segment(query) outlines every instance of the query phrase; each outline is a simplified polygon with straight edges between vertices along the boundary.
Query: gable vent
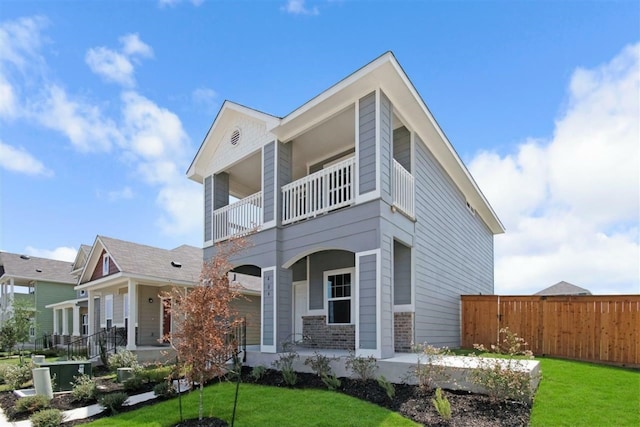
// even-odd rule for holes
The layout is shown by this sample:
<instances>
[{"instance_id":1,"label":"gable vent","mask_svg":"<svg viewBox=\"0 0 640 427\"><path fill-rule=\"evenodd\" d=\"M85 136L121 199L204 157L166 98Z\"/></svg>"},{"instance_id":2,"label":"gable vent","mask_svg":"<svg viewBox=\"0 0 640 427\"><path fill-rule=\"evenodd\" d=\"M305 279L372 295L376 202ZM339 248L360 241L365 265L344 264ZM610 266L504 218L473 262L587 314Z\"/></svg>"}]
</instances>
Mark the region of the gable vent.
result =
<instances>
[{"instance_id":1,"label":"gable vent","mask_svg":"<svg viewBox=\"0 0 640 427\"><path fill-rule=\"evenodd\" d=\"M237 129L235 129L232 133L230 139L230 144L234 146L238 144L240 139L240 131Z\"/></svg>"},{"instance_id":2,"label":"gable vent","mask_svg":"<svg viewBox=\"0 0 640 427\"><path fill-rule=\"evenodd\" d=\"M171 261L171 264L173 267L180 268L182 267L182 264L179 262L175 261Z\"/></svg>"}]
</instances>

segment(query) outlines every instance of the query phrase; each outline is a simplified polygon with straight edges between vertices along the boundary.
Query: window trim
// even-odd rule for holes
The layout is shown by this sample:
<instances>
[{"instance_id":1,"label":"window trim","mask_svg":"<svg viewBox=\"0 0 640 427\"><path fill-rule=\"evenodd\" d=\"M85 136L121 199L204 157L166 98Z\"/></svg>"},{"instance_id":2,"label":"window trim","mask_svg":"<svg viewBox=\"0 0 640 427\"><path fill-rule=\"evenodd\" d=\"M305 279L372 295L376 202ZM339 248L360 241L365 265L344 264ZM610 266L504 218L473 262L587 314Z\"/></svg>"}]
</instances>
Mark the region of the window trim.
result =
<instances>
[{"instance_id":1,"label":"window trim","mask_svg":"<svg viewBox=\"0 0 640 427\"><path fill-rule=\"evenodd\" d=\"M105 325L108 329L109 325L109 320L111 320L111 326L113 326L113 313L114 309L113 304L113 294L106 294L105 297Z\"/></svg>"},{"instance_id":2,"label":"window trim","mask_svg":"<svg viewBox=\"0 0 640 427\"><path fill-rule=\"evenodd\" d=\"M334 326L349 325L355 325L355 267L347 267L349 268L344 268L332 270L327 270L323 272L324 297L326 320L326 324ZM328 276L342 275L341 274L351 274L351 281L350 286L351 288L350 297L329 298L330 288L329 290ZM330 301L339 301L342 300L350 300L350 322L346 323L333 323L329 321L329 305Z\"/></svg>"},{"instance_id":3,"label":"window trim","mask_svg":"<svg viewBox=\"0 0 640 427\"><path fill-rule=\"evenodd\" d=\"M109 254L104 253L106 254L103 255L102 266L102 275L105 276L109 274L109 270L110 258Z\"/></svg>"}]
</instances>

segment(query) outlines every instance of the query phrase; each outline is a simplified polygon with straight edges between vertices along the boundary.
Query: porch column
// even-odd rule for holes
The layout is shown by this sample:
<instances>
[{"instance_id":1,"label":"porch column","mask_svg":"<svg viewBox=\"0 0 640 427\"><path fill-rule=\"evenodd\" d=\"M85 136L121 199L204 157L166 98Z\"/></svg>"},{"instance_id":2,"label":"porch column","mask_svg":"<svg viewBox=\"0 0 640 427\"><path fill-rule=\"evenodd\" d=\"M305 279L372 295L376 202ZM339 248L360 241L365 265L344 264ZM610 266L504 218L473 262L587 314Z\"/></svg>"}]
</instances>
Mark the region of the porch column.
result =
<instances>
[{"instance_id":1,"label":"porch column","mask_svg":"<svg viewBox=\"0 0 640 427\"><path fill-rule=\"evenodd\" d=\"M73 306L72 333L73 336L80 336L80 308L77 304Z\"/></svg>"},{"instance_id":2,"label":"porch column","mask_svg":"<svg viewBox=\"0 0 640 427\"><path fill-rule=\"evenodd\" d=\"M69 335L68 321L68 317L67 308L63 308L62 311L62 335Z\"/></svg>"},{"instance_id":3,"label":"porch column","mask_svg":"<svg viewBox=\"0 0 640 427\"><path fill-rule=\"evenodd\" d=\"M58 315L58 311L60 310L54 308L53 311L53 334L55 335L59 335Z\"/></svg>"},{"instance_id":4,"label":"porch column","mask_svg":"<svg viewBox=\"0 0 640 427\"><path fill-rule=\"evenodd\" d=\"M135 336L136 326L138 322L138 315L137 311L138 306L137 289L137 284L130 279L128 281L128 292L126 296L129 302L129 313L127 335L127 343L126 350L136 350L137 346L136 347Z\"/></svg>"},{"instance_id":5,"label":"porch column","mask_svg":"<svg viewBox=\"0 0 640 427\"><path fill-rule=\"evenodd\" d=\"M87 334L92 335L95 331L95 324L94 319L95 311L94 296L92 290L87 290L87 298L88 308L87 312L88 316L87 329Z\"/></svg>"}]
</instances>

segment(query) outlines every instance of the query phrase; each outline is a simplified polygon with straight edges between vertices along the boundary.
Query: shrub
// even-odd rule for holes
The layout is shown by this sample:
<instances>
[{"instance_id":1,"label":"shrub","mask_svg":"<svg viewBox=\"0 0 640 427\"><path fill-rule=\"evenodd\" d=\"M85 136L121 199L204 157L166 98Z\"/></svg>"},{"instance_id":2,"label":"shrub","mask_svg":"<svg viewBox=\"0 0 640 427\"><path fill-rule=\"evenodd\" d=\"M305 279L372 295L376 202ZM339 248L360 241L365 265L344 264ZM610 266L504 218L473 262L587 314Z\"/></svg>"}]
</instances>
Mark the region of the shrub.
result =
<instances>
[{"instance_id":1,"label":"shrub","mask_svg":"<svg viewBox=\"0 0 640 427\"><path fill-rule=\"evenodd\" d=\"M266 373L267 369L264 365L259 365L252 368L250 375L255 381L259 381L264 375Z\"/></svg>"},{"instance_id":2,"label":"shrub","mask_svg":"<svg viewBox=\"0 0 640 427\"><path fill-rule=\"evenodd\" d=\"M285 383L286 384L291 387L293 387L297 382L297 376L296 372L292 369L283 369L282 372L283 379Z\"/></svg>"},{"instance_id":3,"label":"shrub","mask_svg":"<svg viewBox=\"0 0 640 427\"><path fill-rule=\"evenodd\" d=\"M324 374L321 377L322 381L328 388L330 390L334 391L339 389L341 385L341 381L337 378L335 374L328 375Z\"/></svg>"},{"instance_id":4,"label":"shrub","mask_svg":"<svg viewBox=\"0 0 640 427\"><path fill-rule=\"evenodd\" d=\"M137 355L129 350L118 350L118 352L110 355L108 358L108 367L112 370L116 370L119 368L129 368L140 369L137 359Z\"/></svg>"},{"instance_id":5,"label":"shrub","mask_svg":"<svg viewBox=\"0 0 640 427\"><path fill-rule=\"evenodd\" d=\"M355 356L355 353L351 352L350 353L345 363L345 367L353 372L356 377L364 381L376 378L375 377L375 372L378 368L377 362L375 357L371 356L365 357L359 356Z\"/></svg>"},{"instance_id":6,"label":"shrub","mask_svg":"<svg viewBox=\"0 0 640 427\"><path fill-rule=\"evenodd\" d=\"M450 421L452 417L450 403L446 397L442 395L442 390L439 388L437 388L435 394L436 397L432 400L433 405L440 416L446 421Z\"/></svg>"},{"instance_id":7,"label":"shrub","mask_svg":"<svg viewBox=\"0 0 640 427\"><path fill-rule=\"evenodd\" d=\"M297 376L293 368L293 362L300 357L293 347L293 343L284 343L283 348L284 352L280 354L279 358L273 362L273 366L277 369L281 371L284 381L287 385L292 386L296 384L297 380Z\"/></svg>"},{"instance_id":8,"label":"shrub","mask_svg":"<svg viewBox=\"0 0 640 427\"><path fill-rule=\"evenodd\" d=\"M513 399L527 403L531 403L534 391L531 386L531 378L525 365L525 361L515 357L523 354L528 360L533 358L531 351L523 349L528 345L525 340L507 328L501 328L499 332L504 337L498 345L491 345L491 352L508 355L508 357L500 359L492 358L479 358L477 367L472 370L470 376L471 382L484 388L490 399L494 402L509 399ZM482 345L473 344L475 349L482 351L489 351Z\"/></svg>"},{"instance_id":9,"label":"shrub","mask_svg":"<svg viewBox=\"0 0 640 427\"><path fill-rule=\"evenodd\" d=\"M148 368L141 371L138 375L142 378L148 382L157 383L162 382L166 380L172 375L173 367L171 366L157 366L159 367Z\"/></svg>"},{"instance_id":10,"label":"shrub","mask_svg":"<svg viewBox=\"0 0 640 427\"><path fill-rule=\"evenodd\" d=\"M64 419L64 417L61 411L57 409L45 409L34 414L30 417L31 425L34 427L56 427L60 426Z\"/></svg>"},{"instance_id":11,"label":"shrub","mask_svg":"<svg viewBox=\"0 0 640 427\"><path fill-rule=\"evenodd\" d=\"M395 389L394 385L383 376L380 376L377 380L378 383L380 387L384 389L389 399L393 399L395 395Z\"/></svg>"},{"instance_id":12,"label":"shrub","mask_svg":"<svg viewBox=\"0 0 640 427\"><path fill-rule=\"evenodd\" d=\"M125 403L128 398L127 394L123 392L115 392L117 393L112 393L102 396L99 401L100 405L110 414L117 414L121 410Z\"/></svg>"},{"instance_id":13,"label":"shrub","mask_svg":"<svg viewBox=\"0 0 640 427\"><path fill-rule=\"evenodd\" d=\"M447 347L439 348L426 343L414 347L414 351L419 352L418 362L414 372L420 387L427 390L433 390L439 383L448 381L452 378L447 369L443 364L439 363L443 356L451 355L451 351Z\"/></svg>"},{"instance_id":14,"label":"shrub","mask_svg":"<svg viewBox=\"0 0 640 427\"><path fill-rule=\"evenodd\" d=\"M34 395L21 398L17 400L14 406L15 411L21 413L33 413L42 409L50 408L50 401L48 397L43 395Z\"/></svg>"},{"instance_id":15,"label":"shrub","mask_svg":"<svg viewBox=\"0 0 640 427\"><path fill-rule=\"evenodd\" d=\"M4 364L0 364L0 384L4 384L5 383L5 379L6 371L13 365Z\"/></svg>"},{"instance_id":16,"label":"shrub","mask_svg":"<svg viewBox=\"0 0 640 427\"><path fill-rule=\"evenodd\" d=\"M176 392L172 384L172 382L168 381L164 381L155 385L153 389L154 395L160 398L165 399L172 397L176 394Z\"/></svg>"},{"instance_id":17,"label":"shrub","mask_svg":"<svg viewBox=\"0 0 640 427\"><path fill-rule=\"evenodd\" d=\"M73 400L78 401L85 402L94 400L97 396L98 391L97 386L94 379L87 375L81 375L76 377L75 378L73 387L71 393Z\"/></svg>"},{"instance_id":18,"label":"shrub","mask_svg":"<svg viewBox=\"0 0 640 427\"><path fill-rule=\"evenodd\" d=\"M332 371L330 364L331 360L338 360L321 354L317 351L315 351L314 356L306 359L304 363L305 365L309 365L314 372L320 377L324 375L329 376Z\"/></svg>"},{"instance_id":19,"label":"shrub","mask_svg":"<svg viewBox=\"0 0 640 427\"><path fill-rule=\"evenodd\" d=\"M133 376L125 381L124 380L123 386L124 390L128 392L135 392L141 390L144 386L144 382L142 378L136 375Z\"/></svg>"},{"instance_id":20,"label":"shrub","mask_svg":"<svg viewBox=\"0 0 640 427\"><path fill-rule=\"evenodd\" d=\"M497 402L508 399L512 399L528 403L531 402L533 394L530 381L530 376L524 368L524 364L522 360L514 359L479 358L477 367L472 370L470 374L470 379L472 383L479 385L484 388L489 397L493 402Z\"/></svg>"},{"instance_id":21,"label":"shrub","mask_svg":"<svg viewBox=\"0 0 640 427\"><path fill-rule=\"evenodd\" d=\"M18 389L25 383L32 379L32 364L24 364L22 365L13 365L6 369L5 374L5 382L13 389Z\"/></svg>"}]
</instances>

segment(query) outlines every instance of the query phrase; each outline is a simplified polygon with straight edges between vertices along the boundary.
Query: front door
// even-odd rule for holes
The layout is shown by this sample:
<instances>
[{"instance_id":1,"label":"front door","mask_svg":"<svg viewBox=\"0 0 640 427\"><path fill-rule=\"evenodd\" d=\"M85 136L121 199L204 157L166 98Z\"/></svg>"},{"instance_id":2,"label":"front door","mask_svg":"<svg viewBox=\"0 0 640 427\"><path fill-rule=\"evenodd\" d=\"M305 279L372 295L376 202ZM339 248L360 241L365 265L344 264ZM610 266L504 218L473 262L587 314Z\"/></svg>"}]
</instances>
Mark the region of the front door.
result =
<instances>
[{"instance_id":1,"label":"front door","mask_svg":"<svg viewBox=\"0 0 640 427\"><path fill-rule=\"evenodd\" d=\"M305 316L307 312L307 308L308 304L307 299L307 282L295 282L293 287L294 293L294 333L294 341L298 342L303 340L303 316Z\"/></svg>"},{"instance_id":2,"label":"front door","mask_svg":"<svg viewBox=\"0 0 640 427\"><path fill-rule=\"evenodd\" d=\"M170 334L171 330L171 317L170 308L166 305L164 299L162 302L162 321L163 319L162 328L162 342L167 343L169 342L165 337Z\"/></svg>"}]
</instances>

